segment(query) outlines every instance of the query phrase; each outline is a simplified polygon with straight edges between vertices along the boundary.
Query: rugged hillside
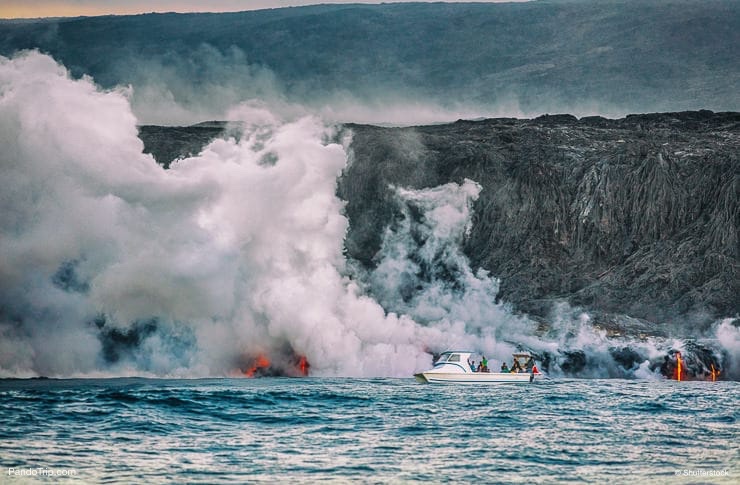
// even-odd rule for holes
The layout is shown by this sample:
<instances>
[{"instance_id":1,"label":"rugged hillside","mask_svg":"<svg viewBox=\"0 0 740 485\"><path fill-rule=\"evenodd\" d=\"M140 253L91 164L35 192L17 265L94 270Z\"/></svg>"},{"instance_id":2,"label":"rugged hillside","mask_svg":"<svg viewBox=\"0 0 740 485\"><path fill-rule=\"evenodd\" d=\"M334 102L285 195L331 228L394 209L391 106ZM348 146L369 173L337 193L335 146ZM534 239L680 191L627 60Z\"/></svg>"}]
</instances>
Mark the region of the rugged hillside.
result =
<instances>
[{"instance_id":1,"label":"rugged hillside","mask_svg":"<svg viewBox=\"0 0 740 485\"><path fill-rule=\"evenodd\" d=\"M148 125L139 127L140 137L145 142L145 151L152 154L159 163L168 167L171 161L194 155L200 152L202 148L212 140L225 134L227 129L227 122L211 121L185 127Z\"/></svg>"},{"instance_id":2,"label":"rugged hillside","mask_svg":"<svg viewBox=\"0 0 740 485\"><path fill-rule=\"evenodd\" d=\"M415 100L453 106L460 105L541 113L550 111L611 112L659 111L707 108L718 110L740 110L740 67L736 50L740 42L740 3L732 0L542 0L522 3L411 3L372 5L324 5L222 14L159 14L11 22L0 22L0 54L8 56L21 49L37 48L54 56L76 75L89 74L103 87L132 84L142 94L149 88L182 104L196 103L208 93L208 102L229 104L250 97L265 97L276 90L296 101L318 103L334 98Z\"/></svg>"},{"instance_id":3,"label":"rugged hillside","mask_svg":"<svg viewBox=\"0 0 740 485\"><path fill-rule=\"evenodd\" d=\"M384 226L394 212L388 184L418 188L471 178L484 187L475 207L474 227L464 249L475 266L481 266L502 278L501 298L513 302L524 312L545 315L554 299L565 299L576 305L658 321L694 314L726 316L740 312L740 272L738 248L740 173L740 114L700 112L630 116L617 121L594 117L579 120L569 115L545 116L532 120L495 119L476 122L462 121L449 125L396 129L351 125L355 159L339 184L339 195L347 200L351 229L347 245L350 254L369 265L379 245Z\"/></svg>"},{"instance_id":4,"label":"rugged hillside","mask_svg":"<svg viewBox=\"0 0 740 485\"><path fill-rule=\"evenodd\" d=\"M621 314L657 322L700 322L740 313L740 252L738 233L740 226L740 113L693 112L632 115L618 121L595 117L578 119L569 115L545 116L530 120L498 119L406 128L345 125L353 134L351 164L339 181L338 194L346 200L350 229L346 243L348 255L371 267L385 229L398 214L390 185L421 189L470 178L484 187L475 205L474 225L464 248L474 266L486 268L503 280L499 297L514 304L519 311L546 317L555 302L564 300L597 312L607 322L610 314ZM169 157L198 150L202 128L141 127L141 136L148 150ZM182 137L179 145L167 136L170 131ZM191 129L194 139L182 135ZM166 142L170 151L161 151Z\"/></svg>"}]
</instances>

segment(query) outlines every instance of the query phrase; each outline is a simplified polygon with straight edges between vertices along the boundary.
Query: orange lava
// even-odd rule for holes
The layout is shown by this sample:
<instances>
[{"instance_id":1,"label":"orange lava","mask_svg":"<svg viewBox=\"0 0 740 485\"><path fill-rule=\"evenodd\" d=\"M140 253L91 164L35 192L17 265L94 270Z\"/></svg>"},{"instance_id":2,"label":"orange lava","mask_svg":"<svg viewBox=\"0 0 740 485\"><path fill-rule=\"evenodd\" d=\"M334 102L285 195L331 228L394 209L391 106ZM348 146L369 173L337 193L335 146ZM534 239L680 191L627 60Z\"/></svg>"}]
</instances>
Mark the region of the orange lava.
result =
<instances>
[{"instance_id":1,"label":"orange lava","mask_svg":"<svg viewBox=\"0 0 740 485\"><path fill-rule=\"evenodd\" d=\"M720 372L714 368L713 364L710 364L711 368L711 378L713 382L717 380L716 379Z\"/></svg>"},{"instance_id":2,"label":"orange lava","mask_svg":"<svg viewBox=\"0 0 740 485\"><path fill-rule=\"evenodd\" d=\"M682 378L682 361L680 352L676 352L677 365L676 380L681 382Z\"/></svg>"},{"instance_id":3,"label":"orange lava","mask_svg":"<svg viewBox=\"0 0 740 485\"><path fill-rule=\"evenodd\" d=\"M306 376L308 376L308 371L309 365L307 360L305 356L300 356L298 365L301 375Z\"/></svg>"},{"instance_id":4,"label":"orange lava","mask_svg":"<svg viewBox=\"0 0 740 485\"><path fill-rule=\"evenodd\" d=\"M265 356L263 354L259 354L256 358L254 364L248 369L243 372L246 377L253 378L256 372L260 369L269 367L270 363L269 359Z\"/></svg>"}]
</instances>

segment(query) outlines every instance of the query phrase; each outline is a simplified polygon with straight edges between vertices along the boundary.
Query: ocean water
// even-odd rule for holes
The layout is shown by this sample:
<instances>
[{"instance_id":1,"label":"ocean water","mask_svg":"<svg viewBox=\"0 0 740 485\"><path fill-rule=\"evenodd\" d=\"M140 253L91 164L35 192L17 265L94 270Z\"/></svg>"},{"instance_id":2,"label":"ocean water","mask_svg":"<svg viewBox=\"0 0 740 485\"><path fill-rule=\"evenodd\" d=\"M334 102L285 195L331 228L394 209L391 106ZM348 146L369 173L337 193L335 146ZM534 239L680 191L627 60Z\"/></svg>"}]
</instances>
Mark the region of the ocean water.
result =
<instances>
[{"instance_id":1,"label":"ocean water","mask_svg":"<svg viewBox=\"0 0 740 485\"><path fill-rule=\"evenodd\" d=\"M529 385L471 386L418 384L413 379L369 379L281 378L182 380L123 378L115 379L0 380L0 483L55 482L159 483L168 482L314 483L323 481L365 483L453 482L468 483L740 483L740 385L736 382L686 382L630 380L551 380Z\"/></svg>"}]
</instances>

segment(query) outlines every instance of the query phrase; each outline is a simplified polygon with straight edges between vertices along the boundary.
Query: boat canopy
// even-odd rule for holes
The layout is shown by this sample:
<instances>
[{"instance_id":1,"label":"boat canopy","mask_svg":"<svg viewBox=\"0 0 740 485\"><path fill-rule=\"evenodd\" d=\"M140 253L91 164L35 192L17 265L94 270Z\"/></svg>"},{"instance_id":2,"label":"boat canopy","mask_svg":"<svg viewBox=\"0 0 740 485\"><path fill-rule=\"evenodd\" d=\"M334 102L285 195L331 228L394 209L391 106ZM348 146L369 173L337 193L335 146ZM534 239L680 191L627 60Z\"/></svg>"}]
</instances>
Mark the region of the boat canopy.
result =
<instances>
[{"instance_id":1,"label":"boat canopy","mask_svg":"<svg viewBox=\"0 0 740 485\"><path fill-rule=\"evenodd\" d=\"M443 352L435 362L435 364L438 364L446 362L456 363L459 362L466 362L473 353L469 351L447 351Z\"/></svg>"},{"instance_id":2,"label":"boat canopy","mask_svg":"<svg viewBox=\"0 0 740 485\"><path fill-rule=\"evenodd\" d=\"M454 363L466 363L472 357L477 357L476 361L481 358L483 354L467 350L463 351L446 351L439 355L439 357L434 362L435 365L447 362ZM519 361L522 366L526 364L529 359L534 359L534 356L529 353L523 352L518 352L513 354L512 355L513 359Z\"/></svg>"},{"instance_id":3,"label":"boat canopy","mask_svg":"<svg viewBox=\"0 0 740 485\"><path fill-rule=\"evenodd\" d=\"M530 359L534 360L534 356L528 353L514 353L513 355L512 353L514 360L515 360L519 361L522 365L529 361Z\"/></svg>"}]
</instances>

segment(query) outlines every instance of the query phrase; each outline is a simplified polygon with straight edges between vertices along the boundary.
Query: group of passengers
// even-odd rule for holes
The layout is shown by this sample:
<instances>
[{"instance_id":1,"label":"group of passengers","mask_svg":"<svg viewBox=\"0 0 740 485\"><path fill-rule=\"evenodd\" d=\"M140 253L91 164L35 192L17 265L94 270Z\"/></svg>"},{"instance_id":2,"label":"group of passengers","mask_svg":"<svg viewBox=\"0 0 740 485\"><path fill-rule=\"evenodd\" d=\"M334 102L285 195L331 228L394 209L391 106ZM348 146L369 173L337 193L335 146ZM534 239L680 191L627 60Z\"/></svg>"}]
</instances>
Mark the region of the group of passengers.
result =
<instances>
[{"instance_id":1,"label":"group of passengers","mask_svg":"<svg viewBox=\"0 0 740 485\"><path fill-rule=\"evenodd\" d=\"M523 367L517 358L514 358L511 369L510 370L505 361L502 363L500 373L538 373L538 371L535 363L533 357L530 356ZM488 365L488 361L484 355L476 367L475 361L468 361L472 372L490 372Z\"/></svg>"},{"instance_id":2,"label":"group of passengers","mask_svg":"<svg viewBox=\"0 0 740 485\"><path fill-rule=\"evenodd\" d=\"M485 356L482 356L482 360L481 360L476 367L475 362L476 361L472 361L472 363L469 359L468 362L472 372L490 372L489 368L488 367L488 362Z\"/></svg>"},{"instance_id":3,"label":"group of passengers","mask_svg":"<svg viewBox=\"0 0 740 485\"><path fill-rule=\"evenodd\" d=\"M536 366L532 357L529 357L523 367L520 362L518 358L514 358L513 363L510 370L505 362L502 363L501 370L502 373L538 373Z\"/></svg>"}]
</instances>

